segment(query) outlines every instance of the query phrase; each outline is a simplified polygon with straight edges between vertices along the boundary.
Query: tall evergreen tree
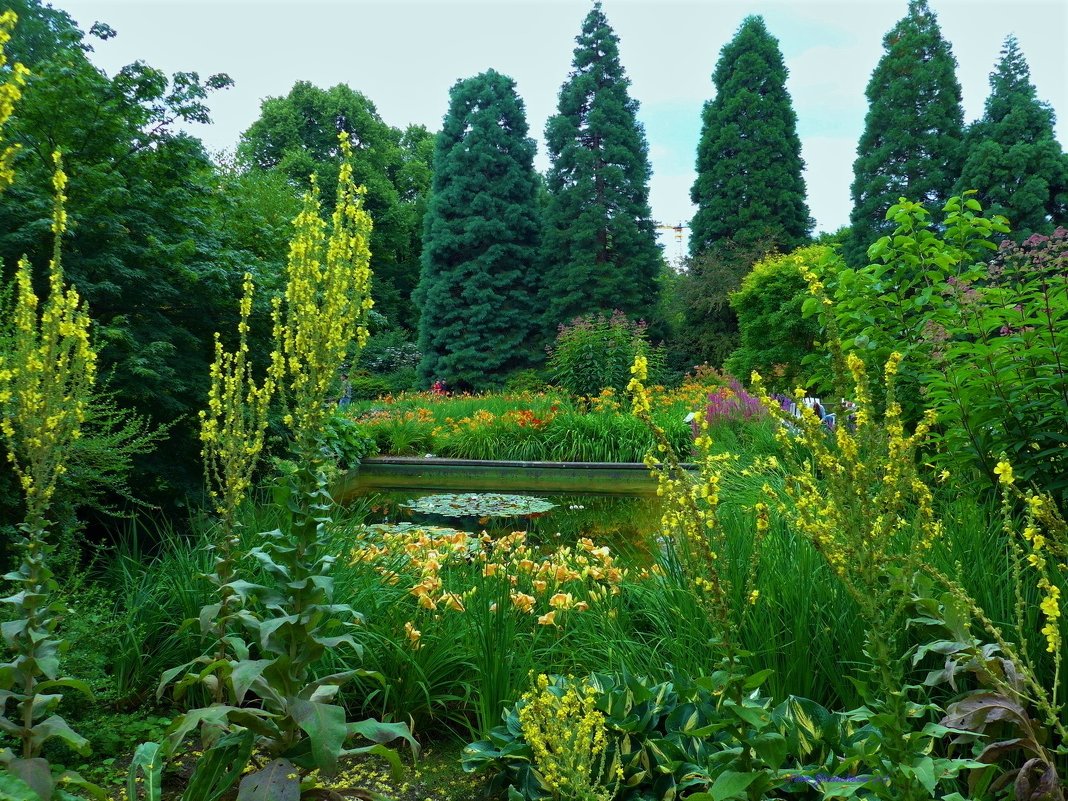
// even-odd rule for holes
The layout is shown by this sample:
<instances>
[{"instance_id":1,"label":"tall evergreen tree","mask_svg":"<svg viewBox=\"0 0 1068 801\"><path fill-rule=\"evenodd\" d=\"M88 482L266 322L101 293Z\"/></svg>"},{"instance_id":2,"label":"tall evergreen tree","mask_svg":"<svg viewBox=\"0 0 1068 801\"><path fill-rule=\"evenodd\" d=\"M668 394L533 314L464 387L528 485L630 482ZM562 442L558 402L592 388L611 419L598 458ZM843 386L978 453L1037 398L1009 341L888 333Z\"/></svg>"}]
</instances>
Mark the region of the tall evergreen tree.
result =
<instances>
[{"instance_id":1,"label":"tall evergreen tree","mask_svg":"<svg viewBox=\"0 0 1068 801\"><path fill-rule=\"evenodd\" d=\"M969 128L966 138L966 158L957 190L978 189L980 199L988 210L1007 217L1015 235L1025 237L1033 233L1049 233L1055 225L1068 217L1068 160L1054 134L1054 112L1050 106L1038 100L1027 63L1015 37L1010 35L1005 41L1000 60L990 78L991 92L986 102L984 115Z\"/></svg>"},{"instance_id":2,"label":"tall evergreen tree","mask_svg":"<svg viewBox=\"0 0 1068 801\"><path fill-rule=\"evenodd\" d=\"M962 164L963 117L960 85L955 74L957 64L948 42L942 37L937 21L926 0L910 0L907 14L883 38L885 53L878 63L865 90L870 104L853 168L851 232L844 251L849 262L856 265L866 262L866 250L876 239L892 230L892 224L885 221L885 211L902 197L939 206L951 194Z\"/></svg>"},{"instance_id":3,"label":"tall evergreen tree","mask_svg":"<svg viewBox=\"0 0 1068 801\"><path fill-rule=\"evenodd\" d=\"M532 165L536 145L529 137L524 105L511 78L491 70L453 85L449 108L436 143L430 202L425 216L421 275L415 298L422 308L418 339L423 355L419 373L424 383L439 380L458 388L483 388L497 383L508 371L529 366L536 354L529 342L538 322L533 311L540 226L537 204L538 179Z\"/></svg>"},{"instance_id":4,"label":"tall evergreen tree","mask_svg":"<svg viewBox=\"0 0 1068 801\"><path fill-rule=\"evenodd\" d=\"M619 59L618 41L598 1L586 17L575 48L571 72L560 90L558 112L547 123L546 138L551 164L547 179L548 199L544 227L545 321L548 332L577 315L619 309L632 317L651 316L657 303L657 277L663 261L657 242L648 199L648 183L651 173L644 129L637 120L638 102L629 97L629 83Z\"/></svg>"},{"instance_id":5,"label":"tall evergreen tree","mask_svg":"<svg viewBox=\"0 0 1068 801\"><path fill-rule=\"evenodd\" d=\"M762 240L787 251L805 242L813 226L807 204L797 120L786 86L787 70L777 41L768 31L761 16L747 17L732 40L722 48L712 79L716 89L715 98L704 105L702 131L697 153L697 178L691 190L691 198L698 208L690 227L690 254L697 255L719 240L728 240L747 246Z\"/></svg>"}]
</instances>

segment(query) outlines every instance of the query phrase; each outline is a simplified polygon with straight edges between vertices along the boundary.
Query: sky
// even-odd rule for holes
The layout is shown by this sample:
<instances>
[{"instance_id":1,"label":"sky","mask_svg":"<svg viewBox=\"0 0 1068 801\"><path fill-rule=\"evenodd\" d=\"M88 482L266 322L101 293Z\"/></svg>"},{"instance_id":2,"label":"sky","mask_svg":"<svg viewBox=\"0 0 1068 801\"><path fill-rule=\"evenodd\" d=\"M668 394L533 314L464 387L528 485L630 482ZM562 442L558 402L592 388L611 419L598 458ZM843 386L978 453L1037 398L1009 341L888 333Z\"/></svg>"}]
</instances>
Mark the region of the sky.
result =
<instances>
[{"instance_id":1,"label":"sky","mask_svg":"<svg viewBox=\"0 0 1068 801\"><path fill-rule=\"evenodd\" d=\"M385 122L401 128L412 122L439 130L452 84L492 67L515 78L539 152L535 166L544 171L548 165L542 134L570 68L574 42L591 0L483 0L479 2L448 0L182 0L53 0L86 30L95 21L107 22L119 35L107 42L94 41L93 62L110 74L136 59L170 72L229 73L236 86L210 96L213 124L187 126L213 152L231 149L258 116L262 99L285 95L296 81L305 80L326 88L343 82L371 98ZM770 32L778 38L789 73L787 85L798 119L810 209L818 231L832 231L848 223L853 160L868 104L863 91L882 52L882 36L907 11L907 0L838 0L832 3L797 0L604 0L604 11L620 39L620 53L647 136L652 170L650 201L655 219L666 225L686 224L695 210L690 200L703 103L714 95L711 76L720 52L748 14L763 14ZM1014 32L1028 61L1039 96L1062 117L1068 116L1068 3L1063 0L929 0L957 60L966 122L979 118L1004 38ZM686 245L665 229L661 238L668 259L676 260ZM1068 120L1059 119L1057 133L1062 146L1068 141Z\"/></svg>"}]
</instances>

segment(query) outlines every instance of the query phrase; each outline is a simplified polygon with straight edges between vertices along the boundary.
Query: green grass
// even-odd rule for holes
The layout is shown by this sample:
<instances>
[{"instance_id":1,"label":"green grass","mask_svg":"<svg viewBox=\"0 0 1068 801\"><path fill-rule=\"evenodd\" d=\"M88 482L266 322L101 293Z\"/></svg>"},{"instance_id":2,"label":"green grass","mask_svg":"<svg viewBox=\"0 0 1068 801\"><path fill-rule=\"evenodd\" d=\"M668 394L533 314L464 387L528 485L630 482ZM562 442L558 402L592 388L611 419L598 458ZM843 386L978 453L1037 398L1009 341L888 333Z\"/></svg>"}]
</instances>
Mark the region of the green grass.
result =
<instances>
[{"instance_id":1,"label":"green grass","mask_svg":"<svg viewBox=\"0 0 1068 801\"><path fill-rule=\"evenodd\" d=\"M523 691L531 674L627 671L663 681L677 671L694 676L714 671L720 657L700 598L680 571L672 548L656 543L654 524L628 548L618 548L636 570L658 558L662 576L641 579L632 575L597 610L571 616L561 629L535 625L532 619L501 612L504 595L496 613L469 603L468 613L421 614L405 580L391 584L367 564L349 564L356 529L373 501L367 499L340 512L330 534L338 561L334 574L337 602L350 604L367 617L358 633L364 656L333 652L320 668L327 672L356 666L380 673L385 680L361 679L343 689L342 698L353 718L369 716L410 722L421 739L471 738L494 724L502 707ZM184 538L165 526L152 534L153 549L145 551L134 531L95 574L95 582L77 589L72 605L99 611L102 597L110 599L98 631L87 617L73 641L79 664L102 665L100 682L111 710L135 710L134 715L168 716L168 706L153 707L159 674L201 652L205 645L194 626L182 626L210 599L206 583L199 577L210 566L209 529L200 523L196 534ZM777 698L799 694L836 709L849 709L859 701L851 681L868 662L863 653L865 633L854 605L817 552L775 514L757 564L758 603L751 608L739 636L750 670L772 669L766 688ZM1012 629L1014 598L998 507L947 490L937 503L947 530L930 556L931 564L961 581L1012 639L1019 634ZM721 566L734 587L741 588L751 558L755 503L766 499L762 485L782 479L749 472L753 455L777 452L768 425L724 426L713 433L721 448L740 454L725 473L718 518L730 543ZM244 510L242 524L246 546L257 542L256 533L278 526L279 513L262 499ZM503 585L483 582L479 562L450 567L449 588L483 587L485 592ZM1028 651L1042 671L1051 665L1035 632L1041 624L1031 616ZM422 647L413 650L405 635L404 624L419 620ZM120 743L99 740L100 759L114 758ZM599 541L610 541L612 523L607 514ZM554 544L561 540L540 536L539 543ZM403 573L403 557L392 568ZM1030 606L1035 592L1024 590ZM259 578L249 563L250 580Z\"/></svg>"}]
</instances>

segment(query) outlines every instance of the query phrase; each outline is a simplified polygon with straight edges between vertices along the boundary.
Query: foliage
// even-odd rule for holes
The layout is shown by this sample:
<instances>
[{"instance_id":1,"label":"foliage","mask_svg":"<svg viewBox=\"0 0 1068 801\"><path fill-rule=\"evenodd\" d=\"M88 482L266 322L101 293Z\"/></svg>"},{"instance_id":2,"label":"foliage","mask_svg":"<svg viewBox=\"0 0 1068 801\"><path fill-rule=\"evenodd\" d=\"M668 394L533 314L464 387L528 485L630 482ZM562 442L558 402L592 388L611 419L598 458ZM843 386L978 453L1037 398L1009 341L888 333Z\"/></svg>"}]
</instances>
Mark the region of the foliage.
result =
<instances>
[{"instance_id":1,"label":"foliage","mask_svg":"<svg viewBox=\"0 0 1068 801\"><path fill-rule=\"evenodd\" d=\"M402 329L389 328L385 329L373 328L372 335L360 356L359 366L377 376L394 373L400 370L417 368L421 359L421 355L416 344L410 341Z\"/></svg>"},{"instance_id":2,"label":"foliage","mask_svg":"<svg viewBox=\"0 0 1068 801\"><path fill-rule=\"evenodd\" d=\"M1008 219L1019 240L1034 233L1049 234L1055 225L1068 220L1068 158L1054 134L1054 114L1051 107L1037 99L1035 86L1031 82L1029 68L1015 37L1010 35L1005 41L998 64L990 77L990 94L987 99L983 117L970 126L965 137L966 156L955 193L978 188L980 201L993 213Z\"/></svg>"},{"instance_id":3,"label":"foliage","mask_svg":"<svg viewBox=\"0 0 1068 801\"><path fill-rule=\"evenodd\" d=\"M648 344L645 324L632 322L618 309L610 317L604 314L591 314L576 318L566 325L561 325L549 354L547 367L553 382L576 397L594 397L607 388L621 394L629 381L629 368L638 354L653 359L655 375L662 367L663 353Z\"/></svg>"},{"instance_id":4,"label":"foliage","mask_svg":"<svg viewBox=\"0 0 1068 801\"><path fill-rule=\"evenodd\" d=\"M383 398L373 403L355 404L350 413L382 453L396 456L432 454L451 458L538 461L636 462L655 444L646 428L623 411L616 391L607 388L595 396L574 399L557 391L546 393L499 393L480 395L441 396L430 393L408 393ZM688 452L693 434L684 417L705 404L709 393L729 386L727 381L708 372L671 391L659 386L654 394L654 414L674 446L681 452Z\"/></svg>"},{"instance_id":5,"label":"foliage","mask_svg":"<svg viewBox=\"0 0 1068 801\"><path fill-rule=\"evenodd\" d=\"M450 93L450 105L435 149L433 188L425 221L422 269L417 297L422 309L419 334L420 376L423 387L439 380L454 388L483 388L501 382L506 374L539 360L530 340L537 326L535 298L540 288L535 263L540 236L536 175L533 166L535 143L528 137L525 110L512 79L492 70L455 84Z\"/></svg>"},{"instance_id":6,"label":"foliage","mask_svg":"<svg viewBox=\"0 0 1068 801\"><path fill-rule=\"evenodd\" d=\"M530 393L545 392L549 387L543 370L532 368L524 370L517 371L508 376L503 388L506 393Z\"/></svg>"},{"instance_id":7,"label":"foliage","mask_svg":"<svg viewBox=\"0 0 1068 801\"><path fill-rule=\"evenodd\" d=\"M755 370L768 377L774 388L790 391L804 381L802 362L813 351L813 344L819 333L817 323L803 314L803 305L808 295L803 271L828 262L832 250L825 246L815 245L797 249L786 255L772 254L758 261L743 279L739 291L731 293L731 305L738 318L740 345L725 362L725 369L736 375L748 375Z\"/></svg>"},{"instance_id":8,"label":"foliage","mask_svg":"<svg viewBox=\"0 0 1068 801\"><path fill-rule=\"evenodd\" d=\"M761 677L755 676L749 681L748 694L740 706L721 700L726 674L720 672L694 681L676 673L672 681L658 683L630 674L612 675L595 673L579 681L561 676L539 677L537 687L504 713L502 725L464 750L463 765L467 771L493 771L490 790L511 788L511 797L528 800L572 797L557 791L554 780L539 763L538 753L547 747L565 757L577 729L566 729L553 739L529 726L530 707L542 697L550 697L562 707L569 693L585 695L584 716L602 726L607 741L602 761L618 771L618 788L612 797L625 801L685 797L697 799L761 798L790 784L820 786L828 771L845 770L842 754L862 752L872 730L860 718L831 711L805 698L791 697L775 706L760 690ZM731 734L741 720L745 745L752 746L754 759L745 770L740 770L739 743ZM828 798L836 790L827 786Z\"/></svg>"},{"instance_id":9,"label":"foliage","mask_svg":"<svg viewBox=\"0 0 1068 801\"><path fill-rule=\"evenodd\" d=\"M916 453L925 443L936 415L928 411L910 436L906 433L894 383L902 356L892 352L885 366L885 415L881 423L876 416L863 362L852 352L844 359L852 377L855 408L849 419L835 426L833 438L811 408L801 405L796 419L768 396L756 374L753 383L769 411L780 419L779 437L787 449L785 500L780 501L780 511L792 518L799 533L811 542L855 601L866 626L865 651L870 661L870 680L857 685L882 739L874 779L863 785L880 798L930 798L940 782L951 782L960 770L980 766L972 761L929 756L932 738L940 736L939 730L914 724L938 710L934 703L913 701L905 676L903 628L912 590L927 555L945 532L934 510L933 494L916 469Z\"/></svg>"},{"instance_id":10,"label":"foliage","mask_svg":"<svg viewBox=\"0 0 1068 801\"><path fill-rule=\"evenodd\" d=\"M199 482L194 416L204 394L214 321L231 318L226 300L240 284L243 258L218 222L212 163L198 141L175 130L183 122L208 122L207 96L230 85L226 75L201 76L180 72L171 77L139 61L107 76L90 62L88 40L66 14L35 0L12 0L23 21L10 42L11 50L31 69L22 100L5 133L21 146L16 180L0 201L0 255L9 270L24 253L35 263L45 263L51 248L49 225L53 149L62 150L69 175L69 223L64 245L64 267L67 278L88 302L94 319L101 375L107 375L118 404L158 423L183 419L168 430L166 455L139 455L135 464L143 476L138 495L173 508L183 493L197 490ZM109 36L106 26L97 26L96 34Z\"/></svg>"},{"instance_id":11,"label":"foliage","mask_svg":"<svg viewBox=\"0 0 1068 801\"><path fill-rule=\"evenodd\" d=\"M853 206L850 217L851 232L844 251L849 266L860 267L870 243L890 230L882 214L901 196L918 199L922 203L945 203L960 173L962 159L963 117L960 85L955 75L956 61L926 0L910 0L907 14L883 38L885 52L873 72L865 92L870 103L858 148L851 191Z\"/></svg>"},{"instance_id":12,"label":"foliage","mask_svg":"<svg viewBox=\"0 0 1068 801\"><path fill-rule=\"evenodd\" d=\"M930 353L935 349L930 326L943 308L951 304L956 282L966 276L966 271L995 246L989 241L995 233L1008 231L1003 218L983 219L975 199L955 198L947 202L940 232L932 229L929 212L920 204L901 199L886 212L886 218L895 224L893 234L881 238L867 250L871 263L860 269L838 269L832 256L818 270L826 276L834 294L834 332L827 339L841 338L841 347L862 354L873 366L885 363L892 351L901 354L901 399L907 418L916 419L921 403L921 387L928 379ZM823 296L823 280L810 271L805 273L813 295L804 305L808 313L831 308L831 301ZM824 325L830 334L829 322L824 314Z\"/></svg>"},{"instance_id":13,"label":"foliage","mask_svg":"<svg viewBox=\"0 0 1068 801\"><path fill-rule=\"evenodd\" d=\"M806 203L800 140L796 130L797 120L786 87L787 71L776 39L768 31L761 16L747 16L731 41L722 48L713 76L716 96L704 105L702 130L697 157L697 177L690 194L698 209L690 225L689 251L694 257L721 239L748 246L756 242L769 242L777 248L791 249L804 243L813 226Z\"/></svg>"},{"instance_id":14,"label":"foliage","mask_svg":"<svg viewBox=\"0 0 1068 801\"><path fill-rule=\"evenodd\" d=\"M332 634L330 630L355 625L361 618L348 604L336 603L330 573L336 559L328 552L324 533L332 501L326 489L322 431L331 413L327 399L352 341L361 348L367 337L366 321L371 304L368 242L371 220L362 206L362 192L353 185L351 165L342 163L329 235L321 216L315 182L296 221L284 299L275 303L275 350L268 379L278 382L285 408L284 421L292 435L293 462L283 464L273 492L283 525L260 535L260 543L248 552L274 586L252 584L231 570L229 545L216 560L217 572L211 576L219 601L203 608L199 616L202 633L214 635L217 652L166 671L159 690L178 677L175 696L200 685L215 695L215 704L181 714L170 727L158 753L170 757L190 732L201 726L210 745L200 764L207 776L213 772L205 766L249 759L252 746L235 748L231 737L218 738L218 731L234 726L247 730L271 761L241 781L240 794L267 792L299 794L298 767L334 774L341 755L370 753L386 757L399 769L399 757L382 743L404 736L416 748L405 726L369 720L347 723L344 707L333 703L342 684L364 671L348 670L316 678L311 671L327 652L344 646L360 652L350 633ZM208 423L221 415L227 425L205 425L206 441L217 446L219 431L234 431L232 438L246 437L244 450L234 451L234 463L253 461L263 426L245 424L261 397L255 391L209 409ZM220 352L220 373L256 389L244 365ZM226 468L220 475L241 490L248 472ZM346 740L357 735L372 741L372 745L345 749ZM241 764L226 773L230 785L241 776ZM234 622L252 635L250 644L236 634ZM338 136L342 155L350 154L348 137ZM259 701L256 707L243 707L250 691ZM247 291L241 314L244 321L252 299ZM223 536L230 536L231 521L224 519ZM227 783L211 792L225 792Z\"/></svg>"},{"instance_id":15,"label":"foliage","mask_svg":"<svg viewBox=\"0 0 1068 801\"><path fill-rule=\"evenodd\" d=\"M1064 464L1066 382L1064 357L1068 318L1068 289L1060 265L1067 238L1062 229L1049 238L1036 235L1020 246L1008 241L994 254L993 236L1009 232L1003 217L984 218L979 203L968 194L945 204L943 223L936 229L922 205L901 201L887 213L896 223L894 237L883 237L868 253L875 262L862 270L842 270L836 277L834 318L842 333L843 345L878 363L894 348L903 353L903 403L907 416L914 418L921 403L929 404L939 415L943 465L963 471L978 469L993 482L994 454L1008 452L1021 476L1054 493L1061 504L1067 481ZM813 298L807 305L814 310L821 302Z\"/></svg>"},{"instance_id":16,"label":"foliage","mask_svg":"<svg viewBox=\"0 0 1068 801\"><path fill-rule=\"evenodd\" d=\"M477 735L485 734L495 724L505 705L514 702L535 648L560 641L588 618L599 618L617 606L621 583L629 576L610 549L583 537L575 544L542 550L520 531L497 538L426 526L372 527L358 532L351 560L359 575L381 577L369 584L368 601L378 609L370 618L375 642L381 637L395 638L397 645L373 656L398 669L383 671L387 688L369 698L401 712L420 716L459 714L461 722ZM456 711L455 701L463 699L464 705Z\"/></svg>"},{"instance_id":17,"label":"foliage","mask_svg":"<svg viewBox=\"0 0 1068 801\"><path fill-rule=\"evenodd\" d=\"M355 470L363 458L374 455L377 451L375 440L358 424L350 418L340 414L336 414L327 419L322 432L322 450L336 466L344 470Z\"/></svg>"},{"instance_id":18,"label":"foliage","mask_svg":"<svg viewBox=\"0 0 1068 801\"><path fill-rule=\"evenodd\" d=\"M1068 397L1068 288L1063 262L1068 248L1068 231L1060 227L1050 238L1036 234L1019 246L1006 241L993 260L963 273L948 290L952 315L933 319L928 328L933 367L928 396L945 424L944 445L947 465L963 468L978 466L992 482L995 475L993 454L1007 452L1019 476L1053 495L1063 510L1068 502L1068 429L1063 413Z\"/></svg>"},{"instance_id":19,"label":"foliage","mask_svg":"<svg viewBox=\"0 0 1068 801\"><path fill-rule=\"evenodd\" d=\"M650 319L657 305L657 279L662 263L648 200L648 183L651 172L644 129L637 120L638 103L629 96L629 82L619 59L619 42L598 1L587 14L576 42L571 71L560 91L557 113L547 121L545 136L550 160L542 253L544 288L539 306L544 310L544 331L551 337L558 325L580 315L621 309L628 317Z\"/></svg>"},{"instance_id":20,"label":"foliage","mask_svg":"<svg viewBox=\"0 0 1068 801\"><path fill-rule=\"evenodd\" d=\"M58 150L54 155L53 253L48 268L48 297L41 302L32 288L32 270L28 259L21 259L16 272L12 327L0 350L0 436L24 496L25 518L18 528L17 546L23 561L18 568L3 577L18 589L2 601L10 610L1 631L11 659L0 667L0 728L19 742L19 754L6 748L0 751L0 761L8 774L22 781L43 801L53 798L56 780L48 761L41 756L44 743L55 738L83 754L89 743L55 712L67 688L92 696L85 682L59 676L60 655L66 646L56 633L64 607L57 597L58 586L47 560L56 547L49 536L52 526L49 516L57 483L66 469L65 456L70 444L79 438L96 377L96 354L90 342L90 316L78 292L65 283L61 263L61 238L66 228L65 193L66 180ZM76 774L65 772L58 777L59 782L96 791ZM10 12L0 17L0 30L5 36L16 21ZM6 122L12 107L0 107L0 127ZM15 714L8 718L8 704L13 705Z\"/></svg>"},{"instance_id":21,"label":"foliage","mask_svg":"<svg viewBox=\"0 0 1068 801\"><path fill-rule=\"evenodd\" d=\"M429 183L429 153L423 143L432 140L430 133L413 126L403 133L383 122L374 104L366 96L342 83L324 90L306 81L298 81L284 97L269 97L262 102L260 116L242 135L237 156L251 167L250 173L280 174L297 186L305 186L310 174L317 174L323 190L327 209L331 211L342 160L337 134L346 133L353 148L352 166L355 183L366 188L365 207L377 223L370 235L371 267L377 277L374 296L378 309L395 324L414 328L420 312L410 297L418 281L420 244L419 237Z\"/></svg>"},{"instance_id":22,"label":"foliage","mask_svg":"<svg viewBox=\"0 0 1068 801\"><path fill-rule=\"evenodd\" d=\"M729 301L731 293L739 290L742 282L755 263L766 257L775 248L771 239L762 239L748 244L735 243L729 240L718 241L686 262L686 273L682 276L678 290L681 296L682 324L673 342L668 345L673 351L672 364L691 366L699 364L721 365L740 344L737 316Z\"/></svg>"},{"instance_id":23,"label":"foliage","mask_svg":"<svg viewBox=\"0 0 1068 801\"><path fill-rule=\"evenodd\" d=\"M916 595L918 614L912 622L926 628L927 640L915 653L914 664L931 654L938 654L937 668L929 672L924 684L957 686L969 675L979 687L956 699L947 709L942 724L954 729L954 745L971 753L980 768L973 771L968 782L971 790L988 787L995 792L1013 782L1016 799L1063 798L1063 783L1058 773L1068 732L1060 716L1065 704L1060 695L1060 670L1063 657L1062 588L1066 588L1063 559L1068 553L1068 529L1048 496L1017 490L1011 465L1005 460L998 465L1004 531L1007 535L1016 600L1013 611L1016 642L1011 641L1004 630L961 584L929 565L924 570L939 583ZM1032 582L1036 592L1042 623L1040 644L1053 663L1052 670L1042 669L1026 647L1034 613L1023 602ZM1024 763L1013 760L999 777L988 766L1003 762L1019 751ZM1024 504L1023 524L1013 516L1016 502ZM973 633L973 620L981 634Z\"/></svg>"}]
</instances>

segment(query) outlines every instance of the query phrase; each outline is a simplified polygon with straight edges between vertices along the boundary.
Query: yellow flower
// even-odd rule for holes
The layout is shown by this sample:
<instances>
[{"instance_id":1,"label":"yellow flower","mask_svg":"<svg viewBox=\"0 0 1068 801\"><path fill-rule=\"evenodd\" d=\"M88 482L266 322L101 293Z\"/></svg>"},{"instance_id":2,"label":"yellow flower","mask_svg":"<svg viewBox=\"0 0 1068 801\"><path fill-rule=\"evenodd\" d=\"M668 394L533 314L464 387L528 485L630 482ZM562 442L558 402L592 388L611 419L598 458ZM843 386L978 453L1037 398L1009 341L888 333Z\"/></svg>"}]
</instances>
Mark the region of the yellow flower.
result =
<instances>
[{"instance_id":1,"label":"yellow flower","mask_svg":"<svg viewBox=\"0 0 1068 801\"><path fill-rule=\"evenodd\" d=\"M453 611L464 612L465 608L460 597L455 593L444 593L439 601L445 604L446 609Z\"/></svg>"},{"instance_id":2,"label":"yellow flower","mask_svg":"<svg viewBox=\"0 0 1068 801\"><path fill-rule=\"evenodd\" d=\"M555 618L556 610L554 609L545 614L542 615L537 618L537 623L544 626L551 625L557 625L555 622Z\"/></svg>"},{"instance_id":3,"label":"yellow flower","mask_svg":"<svg viewBox=\"0 0 1068 801\"><path fill-rule=\"evenodd\" d=\"M410 621L405 623L404 628L406 636L414 650L418 650L421 646L421 632L414 627L413 623Z\"/></svg>"},{"instance_id":4,"label":"yellow flower","mask_svg":"<svg viewBox=\"0 0 1068 801\"><path fill-rule=\"evenodd\" d=\"M1010 463L1004 459L999 461L994 470L995 475L997 475L1001 484L1010 485L1014 483L1013 471Z\"/></svg>"},{"instance_id":5,"label":"yellow flower","mask_svg":"<svg viewBox=\"0 0 1068 801\"><path fill-rule=\"evenodd\" d=\"M555 609L567 609L574 605L574 600L571 593L557 593L549 599L549 605Z\"/></svg>"}]
</instances>

